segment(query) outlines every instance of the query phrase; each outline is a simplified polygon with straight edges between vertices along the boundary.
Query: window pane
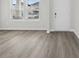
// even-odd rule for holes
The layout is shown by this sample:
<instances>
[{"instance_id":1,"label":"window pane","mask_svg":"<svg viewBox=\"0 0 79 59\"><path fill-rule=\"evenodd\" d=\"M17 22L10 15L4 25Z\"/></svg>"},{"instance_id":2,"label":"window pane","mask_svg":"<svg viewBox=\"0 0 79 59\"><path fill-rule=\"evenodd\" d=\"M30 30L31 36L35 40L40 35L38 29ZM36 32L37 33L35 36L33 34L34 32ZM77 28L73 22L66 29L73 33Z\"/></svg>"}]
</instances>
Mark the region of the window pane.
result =
<instances>
[{"instance_id":1,"label":"window pane","mask_svg":"<svg viewBox=\"0 0 79 59\"><path fill-rule=\"evenodd\" d=\"M39 17L39 0L12 0L12 15L13 19L23 19L21 18L30 19L38 19Z\"/></svg>"}]
</instances>

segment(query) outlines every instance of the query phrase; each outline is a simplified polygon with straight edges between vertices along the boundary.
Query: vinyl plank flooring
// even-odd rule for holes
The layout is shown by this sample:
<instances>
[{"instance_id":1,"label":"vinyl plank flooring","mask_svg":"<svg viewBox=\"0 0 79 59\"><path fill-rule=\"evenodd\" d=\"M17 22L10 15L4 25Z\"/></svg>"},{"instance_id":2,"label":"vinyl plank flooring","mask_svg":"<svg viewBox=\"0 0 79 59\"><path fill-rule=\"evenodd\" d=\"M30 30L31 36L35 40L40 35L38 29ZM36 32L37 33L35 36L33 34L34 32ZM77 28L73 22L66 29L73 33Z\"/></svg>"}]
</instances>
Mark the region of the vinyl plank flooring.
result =
<instances>
[{"instance_id":1,"label":"vinyl plank flooring","mask_svg":"<svg viewBox=\"0 0 79 59\"><path fill-rule=\"evenodd\" d=\"M27 30L29 31L0 31L0 58L79 58L79 40L73 32L52 32L48 34L44 31L31 31Z\"/></svg>"}]
</instances>

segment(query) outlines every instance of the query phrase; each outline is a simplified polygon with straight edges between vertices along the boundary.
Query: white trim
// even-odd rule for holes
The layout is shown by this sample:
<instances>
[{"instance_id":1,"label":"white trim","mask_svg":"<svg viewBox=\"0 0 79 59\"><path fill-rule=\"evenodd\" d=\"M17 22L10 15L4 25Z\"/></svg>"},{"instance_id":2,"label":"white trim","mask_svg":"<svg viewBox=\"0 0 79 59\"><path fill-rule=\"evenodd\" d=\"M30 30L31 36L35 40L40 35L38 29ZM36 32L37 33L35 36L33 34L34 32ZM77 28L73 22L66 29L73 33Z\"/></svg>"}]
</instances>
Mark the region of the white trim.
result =
<instances>
[{"instance_id":1,"label":"white trim","mask_svg":"<svg viewBox=\"0 0 79 59\"><path fill-rule=\"evenodd\" d=\"M79 34L76 32L77 31L73 29L69 30L55 30L53 29L49 31L49 30L44 29L40 28L42 29L38 28L32 29L34 28L30 29L32 28L0 28L0 30L46 30L46 33L48 33L56 31L67 31L74 32L77 37L79 38Z\"/></svg>"},{"instance_id":2,"label":"white trim","mask_svg":"<svg viewBox=\"0 0 79 59\"><path fill-rule=\"evenodd\" d=\"M66 31L73 32L73 29L67 30L58 30L52 29L50 30L51 32L56 31Z\"/></svg>"},{"instance_id":3,"label":"white trim","mask_svg":"<svg viewBox=\"0 0 79 59\"><path fill-rule=\"evenodd\" d=\"M55 29L48 30L44 28L0 28L0 30L46 30L47 34L48 33L55 31L67 31L74 32L76 31L72 29L70 30L53 30Z\"/></svg>"},{"instance_id":4,"label":"white trim","mask_svg":"<svg viewBox=\"0 0 79 59\"><path fill-rule=\"evenodd\" d=\"M77 31L73 29L67 30L53 30L52 28L51 32L58 31L65 31L74 32L75 34L78 38L79 40L79 35Z\"/></svg>"},{"instance_id":5,"label":"white trim","mask_svg":"<svg viewBox=\"0 0 79 59\"><path fill-rule=\"evenodd\" d=\"M47 30L43 28L44 29L40 28L0 28L0 30Z\"/></svg>"},{"instance_id":6,"label":"white trim","mask_svg":"<svg viewBox=\"0 0 79 59\"><path fill-rule=\"evenodd\" d=\"M73 30L73 31L78 38L79 40L79 35L77 31L75 30Z\"/></svg>"},{"instance_id":7,"label":"white trim","mask_svg":"<svg viewBox=\"0 0 79 59\"><path fill-rule=\"evenodd\" d=\"M35 29L31 28L0 28L0 30L45 30L48 35L50 32L49 30L37 28L38 29L34 28Z\"/></svg>"}]
</instances>

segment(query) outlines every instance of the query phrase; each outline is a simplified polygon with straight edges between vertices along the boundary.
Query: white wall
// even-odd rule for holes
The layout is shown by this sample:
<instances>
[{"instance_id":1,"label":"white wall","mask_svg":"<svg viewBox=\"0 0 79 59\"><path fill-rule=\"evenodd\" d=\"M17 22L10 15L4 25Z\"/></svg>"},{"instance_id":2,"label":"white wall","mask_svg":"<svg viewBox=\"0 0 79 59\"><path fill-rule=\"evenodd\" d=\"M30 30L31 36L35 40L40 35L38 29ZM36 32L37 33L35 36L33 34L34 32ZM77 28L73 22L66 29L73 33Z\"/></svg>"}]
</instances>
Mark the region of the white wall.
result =
<instances>
[{"instance_id":1,"label":"white wall","mask_svg":"<svg viewBox=\"0 0 79 59\"><path fill-rule=\"evenodd\" d=\"M76 35L79 37L79 0L73 0L72 3L72 17L73 23L72 21L73 25L72 26Z\"/></svg>"},{"instance_id":2,"label":"white wall","mask_svg":"<svg viewBox=\"0 0 79 59\"><path fill-rule=\"evenodd\" d=\"M0 0L1 5L0 3L1 7L0 8L1 13L2 17L1 15L1 21L0 19L1 24L0 29L21 29L34 30L47 30L49 27L48 28L49 24L49 1L47 0L39 0L41 1L40 4L40 8L39 6L40 10L40 19L34 20L35 21L31 20L26 20L28 19L24 20L13 20L10 16L11 13L9 12L11 11L10 8L10 1L12 0Z\"/></svg>"},{"instance_id":3,"label":"white wall","mask_svg":"<svg viewBox=\"0 0 79 59\"><path fill-rule=\"evenodd\" d=\"M1 19L1 9L0 11L0 21ZM0 3L0 8L1 6L1 1ZM1 21L0 23L1 24ZM0 26L1 28L1 25Z\"/></svg>"},{"instance_id":4,"label":"white wall","mask_svg":"<svg viewBox=\"0 0 79 59\"><path fill-rule=\"evenodd\" d=\"M10 7L9 3L10 5L9 1L11 0L0 0L2 7L0 8L1 10L1 16L2 14L1 18L2 17L0 21L1 22L0 26L1 24L0 29L3 28L3 29L7 28L12 29L10 28L15 28L16 30L16 28L20 29L24 28L28 30L29 28L30 30L34 29L39 30L37 29L42 30L48 30L50 26L50 30L65 31L70 31L71 29L71 22L70 9L71 9L70 6L71 4L69 3L73 0L41 0L42 1L41 10L41 14L40 18L41 16L41 21L26 21L28 20L23 21L19 20L20 21L16 21L10 18ZM54 18L54 14L55 10L57 13L57 19ZM49 7L50 9L50 19L49 16ZM47 5L49 2L50 1L50 5L51 6ZM49 22L50 20L50 24L49 26Z\"/></svg>"}]
</instances>

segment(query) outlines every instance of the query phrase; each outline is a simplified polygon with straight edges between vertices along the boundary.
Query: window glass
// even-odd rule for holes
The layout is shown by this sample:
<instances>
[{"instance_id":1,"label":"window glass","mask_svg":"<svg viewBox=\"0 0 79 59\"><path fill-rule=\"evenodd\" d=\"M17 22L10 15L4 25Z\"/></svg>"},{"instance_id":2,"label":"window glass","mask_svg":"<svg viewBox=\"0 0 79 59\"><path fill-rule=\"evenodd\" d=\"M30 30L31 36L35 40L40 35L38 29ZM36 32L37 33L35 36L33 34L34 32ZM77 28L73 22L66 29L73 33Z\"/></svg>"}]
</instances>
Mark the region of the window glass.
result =
<instances>
[{"instance_id":1,"label":"window glass","mask_svg":"<svg viewBox=\"0 0 79 59\"><path fill-rule=\"evenodd\" d=\"M23 19L21 18L30 19L38 19L39 17L39 0L12 0L12 15L13 19Z\"/></svg>"}]
</instances>

